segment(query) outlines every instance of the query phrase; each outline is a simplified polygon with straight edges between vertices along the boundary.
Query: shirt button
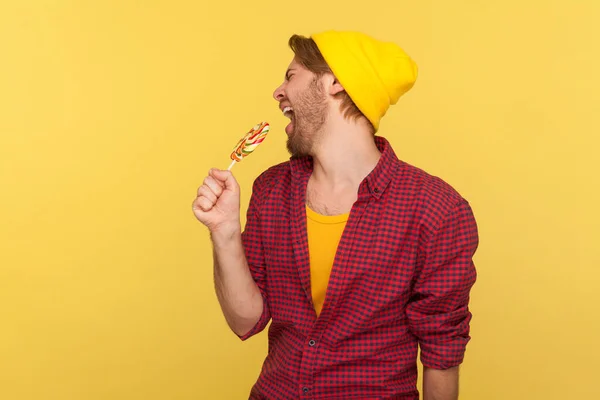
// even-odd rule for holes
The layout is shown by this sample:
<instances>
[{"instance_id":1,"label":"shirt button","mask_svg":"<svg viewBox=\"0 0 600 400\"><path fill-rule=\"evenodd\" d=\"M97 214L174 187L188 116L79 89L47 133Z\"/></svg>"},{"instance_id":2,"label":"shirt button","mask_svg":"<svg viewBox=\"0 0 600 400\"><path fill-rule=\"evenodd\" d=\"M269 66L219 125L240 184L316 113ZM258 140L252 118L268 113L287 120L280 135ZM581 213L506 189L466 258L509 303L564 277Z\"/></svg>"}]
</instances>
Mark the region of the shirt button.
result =
<instances>
[{"instance_id":1,"label":"shirt button","mask_svg":"<svg viewBox=\"0 0 600 400\"><path fill-rule=\"evenodd\" d=\"M379 193L379 189L378 188L374 188L374 192L377 193Z\"/></svg>"},{"instance_id":2,"label":"shirt button","mask_svg":"<svg viewBox=\"0 0 600 400\"><path fill-rule=\"evenodd\" d=\"M302 389L304 393L308 393L309 392L309 388L307 387L303 387L303 389Z\"/></svg>"},{"instance_id":3,"label":"shirt button","mask_svg":"<svg viewBox=\"0 0 600 400\"><path fill-rule=\"evenodd\" d=\"M313 347L314 345L315 347L316 342L315 340L311 340L308 342L309 346Z\"/></svg>"}]
</instances>

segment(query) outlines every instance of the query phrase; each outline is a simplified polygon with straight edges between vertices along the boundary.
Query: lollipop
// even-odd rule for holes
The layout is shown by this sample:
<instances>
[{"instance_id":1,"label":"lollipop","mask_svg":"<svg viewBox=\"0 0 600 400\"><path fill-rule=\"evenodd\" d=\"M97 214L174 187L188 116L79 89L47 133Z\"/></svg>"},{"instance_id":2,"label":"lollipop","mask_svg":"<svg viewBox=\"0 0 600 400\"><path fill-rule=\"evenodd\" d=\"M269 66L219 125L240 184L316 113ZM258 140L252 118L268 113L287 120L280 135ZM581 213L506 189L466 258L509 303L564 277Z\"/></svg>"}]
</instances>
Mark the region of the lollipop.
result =
<instances>
[{"instance_id":1,"label":"lollipop","mask_svg":"<svg viewBox=\"0 0 600 400\"><path fill-rule=\"evenodd\" d=\"M261 122L253 127L238 143L229 157L233 160L228 169L229 171L236 162L240 162L245 157L256 149L256 148L265 138L270 129L268 122Z\"/></svg>"}]
</instances>

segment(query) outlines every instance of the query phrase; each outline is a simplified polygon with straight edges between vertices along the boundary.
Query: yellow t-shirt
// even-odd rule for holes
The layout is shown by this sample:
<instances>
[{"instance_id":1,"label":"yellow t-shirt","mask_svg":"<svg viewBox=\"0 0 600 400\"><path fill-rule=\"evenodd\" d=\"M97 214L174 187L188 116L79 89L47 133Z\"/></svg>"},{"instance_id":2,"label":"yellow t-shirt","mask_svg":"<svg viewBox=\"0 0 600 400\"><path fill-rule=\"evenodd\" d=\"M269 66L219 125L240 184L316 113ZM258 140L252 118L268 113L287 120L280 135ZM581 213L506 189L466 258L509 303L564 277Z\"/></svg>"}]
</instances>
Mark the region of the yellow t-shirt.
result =
<instances>
[{"instance_id":1,"label":"yellow t-shirt","mask_svg":"<svg viewBox=\"0 0 600 400\"><path fill-rule=\"evenodd\" d=\"M316 213L307 206L306 208L307 220L307 231L309 251L311 284L311 289L314 306L317 316L320 314L325 298L326 291L337 248L350 213L332 216L326 216Z\"/></svg>"}]
</instances>

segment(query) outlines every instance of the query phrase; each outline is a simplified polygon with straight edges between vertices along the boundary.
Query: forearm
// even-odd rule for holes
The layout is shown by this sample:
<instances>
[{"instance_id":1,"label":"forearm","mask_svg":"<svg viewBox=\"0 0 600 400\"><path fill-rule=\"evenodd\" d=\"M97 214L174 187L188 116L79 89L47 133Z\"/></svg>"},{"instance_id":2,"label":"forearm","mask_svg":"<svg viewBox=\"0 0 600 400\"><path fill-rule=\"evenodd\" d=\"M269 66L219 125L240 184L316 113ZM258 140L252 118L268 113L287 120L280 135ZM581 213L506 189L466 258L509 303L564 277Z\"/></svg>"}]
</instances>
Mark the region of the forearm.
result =
<instances>
[{"instance_id":1,"label":"forearm","mask_svg":"<svg viewBox=\"0 0 600 400\"><path fill-rule=\"evenodd\" d=\"M458 400L459 373L459 367L455 367L445 370L438 370L425 367L423 377L423 400Z\"/></svg>"},{"instance_id":2,"label":"forearm","mask_svg":"<svg viewBox=\"0 0 600 400\"><path fill-rule=\"evenodd\" d=\"M261 317L263 309L263 301L261 293L250 272L243 248L240 229L227 236L212 234L213 247L215 291L227 323L236 334L243 335L252 329Z\"/></svg>"}]
</instances>

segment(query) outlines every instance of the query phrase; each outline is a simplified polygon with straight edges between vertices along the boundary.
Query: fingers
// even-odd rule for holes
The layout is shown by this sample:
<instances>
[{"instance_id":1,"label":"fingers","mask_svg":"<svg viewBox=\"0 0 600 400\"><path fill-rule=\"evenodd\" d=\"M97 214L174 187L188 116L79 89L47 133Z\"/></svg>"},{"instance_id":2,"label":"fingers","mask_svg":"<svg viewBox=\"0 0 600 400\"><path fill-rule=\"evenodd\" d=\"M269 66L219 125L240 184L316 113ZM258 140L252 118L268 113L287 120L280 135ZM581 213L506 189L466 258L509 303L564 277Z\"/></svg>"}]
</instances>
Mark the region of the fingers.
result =
<instances>
[{"instance_id":1,"label":"fingers","mask_svg":"<svg viewBox=\"0 0 600 400\"><path fill-rule=\"evenodd\" d=\"M230 171L226 170L221 170L213 168L209 172L209 176L213 177L217 181L225 187L225 189L234 191L235 192L239 192L239 186L233 175Z\"/></svg>"},{"instance_id":2,"label":"fingers","mask_svg":"<svg viewBox=\"0 0 600 400\"><path fill-rule=\"evenodd\" d=\"M192 206L193 210L200 210L204 212L208 212L209 211L214 207L215 203L216 202L212 201L208 198L203 196L198 196L194 201Z\"/></svg>"},{"instance_id":3,"label":"fingers","mask_svg":"<svg viewBox=\"0 0 600 400\"><path fill-rule=\"evenodd\" d=\"M204 181L203 185L198 188L196 201L195 199L193 206L202 210L206 212L211 210L216 203L223 190L222 186L218 183L211 177L207 177Z\"/></svg>"},{"instance_id":4,"label":"fingers","mask_svg":"<svg viewBox=\"0 0 600 400\"><path fill-rule=\"evenodd\" d=\"M204 180L202 185L198 189L196 198L193 203L193 209L205 212L212 210L225 190L232 191L234 195L234 200L236 193L239 197L239 186L230 171L214 169L211 169L208 176Z\"/></svg>"},{"instance_id":5,"label":"fingers","mask_svg":"<svg viewBox=\"0 0 600 400\"><path fill-rule=\"evenodd\" d=\"M201 188L205 193L208 189L208 192L213 194L216 198L220 197L224 189L224 184L218 181L211 176L207 176L204 180L203 184L198 190L198 196L202 195L201 194Z\"/></svg>"},{"instance_id":6,"label":"fingers","mask_svg":"<svg viewBox=\"0 0 600 400\"><path fill-rule=\"evenodd\" d=\"M203 184L198 190L198 197L203 197L209 200L213 204L217 202L218 196L210 187L205 184Z\"/></svg>"},{"instance_id":7,"label":"fingers","mask_svg":"<svg viewBox=\"0 0 600 400\"><path fill-rule=\"evenodd\" d=\"M223 174L215 173L210 169L209 174L204 180L202 185L198 189L196 198L193 204L194 209L198 209L207 212L212 209L225 189L227 176L223 181Z\"/></svg>"}]
</instances>

